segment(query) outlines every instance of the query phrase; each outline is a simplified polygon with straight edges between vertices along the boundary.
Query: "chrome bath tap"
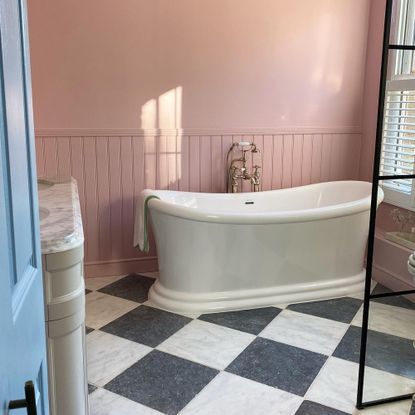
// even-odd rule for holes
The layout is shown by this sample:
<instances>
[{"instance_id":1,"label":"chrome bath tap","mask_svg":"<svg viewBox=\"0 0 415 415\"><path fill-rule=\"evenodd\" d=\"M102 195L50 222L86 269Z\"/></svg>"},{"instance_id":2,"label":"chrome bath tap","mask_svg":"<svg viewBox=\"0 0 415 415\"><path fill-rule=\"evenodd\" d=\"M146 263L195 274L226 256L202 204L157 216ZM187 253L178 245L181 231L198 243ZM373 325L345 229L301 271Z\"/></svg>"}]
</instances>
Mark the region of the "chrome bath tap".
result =
<instances>
[{"instance_id":1,"label":"chrome bath tap","mask_svg":"<svg viewBox=\"0 0 415 415\"><path fill-rule=\"evenodd\" d=\"M252 191L256 192L260 191L261 179L259 171L261 167L258 165L253 165L253 171L249 173L247 166L247 158L246 153L259 153L259 151L254 143L246 142L241 142L237 143L233 143L227 154L227 192L236 193L240 191L240 184L242 180L250 180ZM239 158L234 159L229 163L229 157L232 151L237 146L241 151L243 155Z\"/></svg>"}]
</instances>

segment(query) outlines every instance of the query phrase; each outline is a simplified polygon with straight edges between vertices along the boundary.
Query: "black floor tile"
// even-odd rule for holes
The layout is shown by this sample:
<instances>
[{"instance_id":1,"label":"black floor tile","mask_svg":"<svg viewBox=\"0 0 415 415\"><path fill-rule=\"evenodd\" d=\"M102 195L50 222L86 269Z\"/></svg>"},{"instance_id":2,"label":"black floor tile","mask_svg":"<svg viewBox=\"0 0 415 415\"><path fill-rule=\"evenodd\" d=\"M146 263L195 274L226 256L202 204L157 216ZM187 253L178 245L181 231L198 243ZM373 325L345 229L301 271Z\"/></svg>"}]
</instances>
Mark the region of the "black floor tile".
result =
<instances>
[{"instance_id":1,"label":"black floor tile","mask_svg":"<svg viewBox=\"0 0 415 415\"><path fill-rule=\"evenodd\" d=\"M198 319L205 321L256 335L258 335L282 310L274 307L267 307L269 308L264 308L231 312L208 314L201 315Z\"/></svg>"},{"instance_id":2,"label":"black floor tile","mask_svg":"<svg viewBox=\"0 0 415 415\"><path fill-rule=\"evenodd\" d=\"M345 412L324 406L320 404L309 401L304 401L301 405L299 409L297 411L295 415L347 415Z\"/></svg>"},{"instance_id":3,"label":"black floor tile","mask_svg":"<svg viewBox=\"0 0 415 415\"><path fill-rule=\"evenodd\" d=\"M405 308L415 310L415 303L409 300L402 296L395 296L391 297L383 297L370 300L373 301L389 305ZM377 284L375 288L372 293L373 294L389 293L393 291L380 284Z\"/></svg>"},{"instance_id":4,"label":"black floor tile","mask_svg":"<svg viewBox=\"0 0 415 415\"><path fill-rule=\"evenodd\" d=\"M371 330L369 330L367 342L366 365L373 368L410 378L415 379L415 349L411 340ZM346 333L333 354L333 356L346 360L358 363L359 359L361 334L361 328L357 327L351 326Z\"/></svg>"},{"instance_id":5,"label":"black floor tile","mask_svg":"<svg viewBox=\"0 0 415 415\"><path fill-rule=\"evenodd\" d=\"M88 385L88 394L90 394L96 390L97 388L96 386L89 384Z\"/></svg>"},{"instance_id":6,"label":"black floor tile","mask_svg":"<svg viewBox=\"0 0 415 415\"><path fill-rule=\"evenodd\" d=\"M86 289L85 290L85 295L86 295L92 292L92 290Z\"/></svg>"},{"instance_id":7,"label":"black floor tile","mask_svg":"<svg viewBox=\"0 0 415 415\"><path fill-rule=\"evenodd\" d=\"M85 331L87 335L93 331L94 331L94 329L89 327L85 327Z\"/></svg>"},{"instance_id":8,"label":"black floor tile","mask_svg":"<svg viewBox=\"0 0 415 415\"><path fill-rule=\"evenodd\" d=\"M147 277L134 274L131 274L100 289L97 291L107 294L119 297L125 299L141 303L147 301L148 297L148 292L151 286L155 280L154 278Z\"/></svg>"},{"instance_id":9,"label":"black floor tile","mask_svg":"<svg viewBox=\"0 0 415 415\"><path fill-rule=\"evenodd\" d=\"M291 310L324 318L339 321L345 323L350 323L353 319L362 304L361 300L348 297L333 299L322 301L302 303L289 305L287 308Z\"/></svg>"},{"instance_id":10,"label":"black floor tile","mask_svg":"<svg viewBox=\"0 0 415 415\"><path fill-rule=\"evenodd\" d=\"M218 373L218 371L159 351L154 350L106 385L106 389L159 411L168 415L175 415L189 403Z\"/></svg>"},{"instance_id":11,"label":"black floor tile","mask_svg":"<svg viewBox=\"0 0 415 415\"><path fill-rule=\"evenodd\" d=\"M226 371L292 393L302 396L304 395L326 361L327 357L323 355L288 345L261 338L257 338L229 365Z\"/></svg>"},{"instance_id":12,"label":"black floor tile","mask_svg":"<svg viewBox=\"0 0 415 415\"><path fill-rule=\"evenodd\" d=\"M151 347L155 347L172 335L191 321L192 319L165 311L150 307L141 305L108 324L99 330L122 337Z\"/></svg>"}]
</instances>

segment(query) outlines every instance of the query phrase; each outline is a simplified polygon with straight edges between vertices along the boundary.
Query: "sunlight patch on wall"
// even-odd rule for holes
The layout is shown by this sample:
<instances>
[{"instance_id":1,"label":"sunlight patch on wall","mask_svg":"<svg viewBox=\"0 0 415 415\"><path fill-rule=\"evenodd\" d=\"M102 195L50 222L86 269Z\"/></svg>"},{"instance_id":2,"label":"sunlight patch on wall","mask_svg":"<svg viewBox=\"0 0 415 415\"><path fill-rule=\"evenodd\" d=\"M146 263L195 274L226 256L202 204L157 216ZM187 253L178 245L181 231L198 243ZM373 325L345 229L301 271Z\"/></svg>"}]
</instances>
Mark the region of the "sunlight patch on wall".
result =
<instances>
[{"instance_id":1,"label":"sunlight patch on wall","mask_svg":"<svg viewBox=\"0 0 415 415\"><path fill-rule=\"evenodd\" d=\"M158 121L157 118L157 101L154 99L152 99L148 101L142 106L141 115L141 128L144 129L153 129L157 128Z\"/></svg>"},{"instance_id":2,"label":"sunlight patch on wall","mask_svg":"<svg viewBox=\"0 0 415 415\"><path fill-rule=\"evenodd\" d=\"M182 92L182 88L180 86L170 90L159 96L158 101L158 128L181 128Z\"/></svg>"},{"instance_id":3,"label":"sunlight patch on wall","mask_svg":"<svg viewBox=\"0 0 415 415\"><path fill-rule=\"evenodd\" d=\"M144 104L141 109L141 127L144 131L144 133L149 132L147 139L153 142L147 142L145 149L145 169L147 173L147 166L156 164L155 188L162 189L178 190L178 184L182 176L181 170L182 170L181 158L183 137L181 133L182 121L182 87L178 86L165 92L158 97L151 99ZM176 134L172 134L171 130L177 130ZM163 134L163 130L168 130L169 133Z\"/></svg>"}]
</instances>

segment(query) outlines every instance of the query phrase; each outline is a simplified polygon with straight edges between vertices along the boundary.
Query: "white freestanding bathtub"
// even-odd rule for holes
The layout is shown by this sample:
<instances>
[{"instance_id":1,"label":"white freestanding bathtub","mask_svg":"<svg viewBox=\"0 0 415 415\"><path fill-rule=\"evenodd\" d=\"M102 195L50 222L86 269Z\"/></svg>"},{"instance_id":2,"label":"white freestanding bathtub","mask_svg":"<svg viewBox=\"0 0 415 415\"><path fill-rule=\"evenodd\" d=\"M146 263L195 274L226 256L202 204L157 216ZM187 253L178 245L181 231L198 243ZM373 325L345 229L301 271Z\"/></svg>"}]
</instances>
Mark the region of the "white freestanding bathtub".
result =
<instances>
[{"instance_id":1,"label":"white freestanding bathtub","mask_svg":"<svg viewBox=\"0 0 415 415\"><path fill-rule=\"evenodd\" d=\"M150 290L149 299L157 306L170 311L204 313L243 309L345 296L362 291L364 283L364 272L363 263L368 231L371 187L371 183L355 181L343 181L316 184L295 188L254 193L226 194L214 194L145 190L159 198L148 202L157 246L160 277ZM383 200L383 191L379 189L378 204Z\"/></svg>"}]
</instances>

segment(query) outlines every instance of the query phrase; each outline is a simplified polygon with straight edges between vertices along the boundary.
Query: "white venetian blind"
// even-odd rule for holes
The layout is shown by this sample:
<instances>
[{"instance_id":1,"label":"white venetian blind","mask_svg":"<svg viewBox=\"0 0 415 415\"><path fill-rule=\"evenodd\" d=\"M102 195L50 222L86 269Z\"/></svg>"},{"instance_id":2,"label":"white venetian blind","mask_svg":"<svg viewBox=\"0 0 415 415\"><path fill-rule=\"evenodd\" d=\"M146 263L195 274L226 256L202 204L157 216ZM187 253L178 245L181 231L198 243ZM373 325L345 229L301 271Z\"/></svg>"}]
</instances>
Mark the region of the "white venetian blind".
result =
<instances>
[{"instance_id":1,"label":"white venetian blind","mask_svg":"<svg viewBox=\"0 0 415 415\"><path fill-rule=\"evenodd\" d=\"M380 175L402 175L413 174L415 169L415 78L407 79L397 79L388 81L385 99L385 107L381 161ZM408 179L398 179L394 180L383 181L383 186L387 189L411 196L412 191L412 180Z\"/></svg>"}]
</instances>

